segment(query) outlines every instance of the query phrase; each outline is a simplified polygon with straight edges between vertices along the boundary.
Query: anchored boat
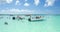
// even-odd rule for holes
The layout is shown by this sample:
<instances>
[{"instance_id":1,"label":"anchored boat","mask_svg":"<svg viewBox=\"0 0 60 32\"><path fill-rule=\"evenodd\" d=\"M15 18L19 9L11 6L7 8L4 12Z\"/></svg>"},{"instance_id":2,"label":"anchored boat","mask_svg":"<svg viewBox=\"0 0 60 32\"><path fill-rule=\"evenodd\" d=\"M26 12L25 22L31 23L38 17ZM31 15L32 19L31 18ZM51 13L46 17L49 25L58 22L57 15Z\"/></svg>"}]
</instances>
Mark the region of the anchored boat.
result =
<instances>
[{"instance_id":1,"label":"anchored boat","mask_svg":"<svg viewBox=\"0 0 60 32\"><path fill-rule=\"evenodd\" d=\"M26 19L22 16L15 16L17 17L12 17L13 20L18 19L19 20Z\"/></svg>"},{"instance_id":2,"label":"anchored boat","mask_svg":"<svg viewBox=\"0 0 60 32\"><path fill-rule=\"evenodd\" d=\"M29 16L31 17L27 20L30 21L42 21L44 18L44 16Z\"/></svg>"}]
</instances>

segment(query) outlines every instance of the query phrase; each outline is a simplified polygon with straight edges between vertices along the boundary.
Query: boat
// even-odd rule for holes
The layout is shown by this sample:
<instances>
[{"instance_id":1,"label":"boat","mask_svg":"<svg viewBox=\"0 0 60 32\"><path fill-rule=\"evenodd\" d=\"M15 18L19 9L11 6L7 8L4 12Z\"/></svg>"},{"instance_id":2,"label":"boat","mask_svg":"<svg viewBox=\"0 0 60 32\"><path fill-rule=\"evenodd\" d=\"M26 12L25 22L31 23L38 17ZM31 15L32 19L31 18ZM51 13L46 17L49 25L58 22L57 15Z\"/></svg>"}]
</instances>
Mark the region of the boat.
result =
<instances>
[{"instance_id":1,"label":"boat","mask_svg":"<svg viewBox=\"0 0 60 32\"><path fill-rule=\"evenodd\" d=\"M17 17L12 17L13 20L17 20L15 19L21 20L25 19L24 16L15 16Z\"/></svg>"},{"instance_id":2,"label":"boat","mask_svg":"<svg viewBox=\"0 0 60 32\"><path fill-rule=\"evenodd\" d=\"M44 18L44 16L29 16L31 17L27 20L30 21L42 21Z\"/></svg>"}]
</instances>

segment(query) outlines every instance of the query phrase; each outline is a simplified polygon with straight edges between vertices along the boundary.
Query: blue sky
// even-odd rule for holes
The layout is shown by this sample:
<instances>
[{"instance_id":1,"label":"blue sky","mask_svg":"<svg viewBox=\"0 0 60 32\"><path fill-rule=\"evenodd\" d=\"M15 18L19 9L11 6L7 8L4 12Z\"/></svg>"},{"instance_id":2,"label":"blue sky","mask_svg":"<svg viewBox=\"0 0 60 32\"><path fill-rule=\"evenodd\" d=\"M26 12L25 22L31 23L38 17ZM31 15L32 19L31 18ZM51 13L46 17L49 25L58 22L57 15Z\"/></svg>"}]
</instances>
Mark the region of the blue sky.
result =
<instances>
[{"instance_id":1,"label":"blue sky","mask_svg":"<svg viewBox=\"0 0 60 32\"><path fill-rule=\"evenodd\" d=\"M0 14L60 14L60 0L0 0Z\"/></svg>"}]
</instances>

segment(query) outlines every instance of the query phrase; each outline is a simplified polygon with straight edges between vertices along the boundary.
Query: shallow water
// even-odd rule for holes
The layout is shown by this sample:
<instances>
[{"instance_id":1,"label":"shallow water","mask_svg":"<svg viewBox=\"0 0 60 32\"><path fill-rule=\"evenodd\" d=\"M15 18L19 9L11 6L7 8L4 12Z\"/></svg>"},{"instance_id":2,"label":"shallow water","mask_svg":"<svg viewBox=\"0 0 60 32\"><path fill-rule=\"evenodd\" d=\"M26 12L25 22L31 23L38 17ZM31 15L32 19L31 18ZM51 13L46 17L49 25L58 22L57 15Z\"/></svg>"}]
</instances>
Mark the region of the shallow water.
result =
<instances>
[{"instance_id":1,"label":"shallow water","mask_svg":"<svg viewBox=\"0 0 60 32\"><path fill-rule=\"evenodd\" d=\"M60 32L60 15L45 15L47 16L43 16L45 17L43 21L35 21L29 22L28 19L30 17L24 16L25 18L26 19L20 20L17 19L15 20L12 19L13 16L0 16L0 32ZM8 24L9 25L4 24L6 21Z\"/></svg>"}]
</instances>

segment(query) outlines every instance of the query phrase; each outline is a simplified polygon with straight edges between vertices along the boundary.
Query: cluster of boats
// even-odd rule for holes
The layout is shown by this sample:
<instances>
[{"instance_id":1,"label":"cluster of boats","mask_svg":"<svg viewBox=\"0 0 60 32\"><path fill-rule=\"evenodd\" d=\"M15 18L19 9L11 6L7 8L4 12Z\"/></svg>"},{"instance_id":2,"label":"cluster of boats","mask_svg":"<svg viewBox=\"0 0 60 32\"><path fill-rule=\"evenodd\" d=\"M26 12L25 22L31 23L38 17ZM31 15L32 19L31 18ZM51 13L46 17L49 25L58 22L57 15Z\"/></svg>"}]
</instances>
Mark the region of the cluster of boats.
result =
<instances>
[{"instance_id":1,"label":"cluster of boats","mask_svg":"<svg viewBox=\"0 0 60 32\"><path fill-rule=\"evenodd\" d=\"M26 15L29 16L28 21L40 21L44 19L44 16L36 16ZM21 16L16 16L18 17L12 17L13 20L17 19L21 20L25 19L25 18Z\"/></svg>"},{"instance_id":2,"label":"cluster of boats","mask_svg":"<svg viewBox=\"0 0 60 32\"><path fill-rule=\"evenodd\" d=\"M32 22L32 21L43 21L44 20L44 16L32 16L32 15L24 15L27 16L29 18L27 19L28 21ZM23 20L23 19L26 19L24 16L20 16L21 15L13 16L13 15L10 15L10 16L13 16L12 18L14 20L18 19L18 20ZM8 22L3 23L6 25L8 25ZM1 20L3 17L0 17ZM29 16L29 17L28 16Z\"/></svg>"},{"instance_id":3,"label":"cluster of boats","mask_svg":"<svg viewBox=\"0 0 60 32\"><path fill-rule=\"evenodd\" d=\"M17 15L18 16L10 15L10 16L13 16L12 18L14 20L18 19L18 20L23 20L23 19L26 19L26 17L25 16L27 16L29 18L27 19L28 21L41 21L41 20L44 20L44 16L32 16L32 15L25 15L25 16ZM0 17L0 19L4 17ZM29 17L28 16L29 16Z\"/></svg>"}]
</instances>

